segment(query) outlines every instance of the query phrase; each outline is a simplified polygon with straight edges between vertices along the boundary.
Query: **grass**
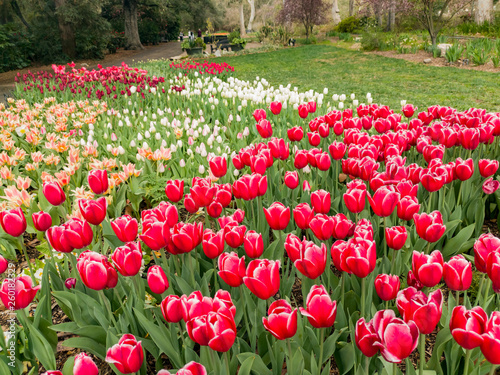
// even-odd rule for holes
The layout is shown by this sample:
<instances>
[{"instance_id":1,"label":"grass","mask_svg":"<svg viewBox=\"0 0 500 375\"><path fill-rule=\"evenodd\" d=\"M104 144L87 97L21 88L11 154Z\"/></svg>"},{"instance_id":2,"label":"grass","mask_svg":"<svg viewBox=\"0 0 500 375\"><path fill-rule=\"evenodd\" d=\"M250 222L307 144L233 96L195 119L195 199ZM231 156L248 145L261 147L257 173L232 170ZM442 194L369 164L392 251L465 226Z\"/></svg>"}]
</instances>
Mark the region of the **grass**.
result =
<instances>
[{"instance_id":1,"label":"grass","mask_svg":"<svg viewBox=\"0 0 500 375\"><path fill-rule=\"evenodd\" d=\"M399 109L401 100L406 100L422 109L435 104L454 107L463 110L473 107L483 108L492 111L500 111L500 79L497 73L474 71L449 67L435 67L336 47L329 45L320 44L288 48L270 52L250 54L238 56L227 56L210 60L218 62L225 61L234 67L238 78L252 81L257 76L265 78L274 86L290 84L299 88L301 91L311 89L322 92L324 87L329 88L329 97L335 93L349 95L354 92L362 103L367 92L371 93L375 102L389 105Z\"/></svg>"}]
</instances>

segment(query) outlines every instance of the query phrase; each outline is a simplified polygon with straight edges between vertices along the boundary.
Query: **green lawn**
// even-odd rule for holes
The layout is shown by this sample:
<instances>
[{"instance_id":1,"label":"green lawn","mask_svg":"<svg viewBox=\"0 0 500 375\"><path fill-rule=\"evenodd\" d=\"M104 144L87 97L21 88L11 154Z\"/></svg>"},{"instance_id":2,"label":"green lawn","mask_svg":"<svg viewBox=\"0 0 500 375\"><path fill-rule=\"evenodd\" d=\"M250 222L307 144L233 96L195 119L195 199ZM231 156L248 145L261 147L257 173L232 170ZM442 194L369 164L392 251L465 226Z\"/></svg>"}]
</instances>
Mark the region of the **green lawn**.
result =
<instances>
[{"instance_id":1,"label":"green lawn","mask_svg":"<svg viewBox=\"0 0 500 375\"><path fill-rule=\"evenodd\" d=\"M500 76L496 73L473 71L449 67L434 67L345 49L329 45L309 45L269 52L243 55L230 57L226 56L211 60L219 62L225 61L234 66L238 79L253 80L257 76L266 78L272 85L291 84L302 90L312 89L321 91L328 86L330 98L333 93L348 95L355 92L361 103L367 92L371 93L375 102L386 104L397 109L403 99L422 108L435 104L449 105L461 110L471 107L477 107L500 112Z\"/></svg>"}]
</instances>

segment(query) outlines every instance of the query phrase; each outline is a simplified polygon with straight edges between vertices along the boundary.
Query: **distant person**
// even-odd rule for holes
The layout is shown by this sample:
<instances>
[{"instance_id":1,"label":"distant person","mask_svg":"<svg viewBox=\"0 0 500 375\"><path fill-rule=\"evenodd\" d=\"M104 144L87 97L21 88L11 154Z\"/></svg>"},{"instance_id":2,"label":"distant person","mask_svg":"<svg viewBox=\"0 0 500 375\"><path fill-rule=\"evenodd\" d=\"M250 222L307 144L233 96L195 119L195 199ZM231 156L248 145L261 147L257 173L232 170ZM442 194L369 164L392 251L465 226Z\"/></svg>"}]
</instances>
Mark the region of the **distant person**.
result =
<instances>
[{"instance_id":1,"label":"distant person","mask_svg":"<svg viewBox=\"0 0 500 375\"><path fill-rule=\"evenodd\" d=\"M201 29L198 29L198 38L201 38L202 37L202 33Z\"/></svg>"},{"instance_id":2,"label":"distant person","mask_svg":"<svg viewBox=\"0 0 500 375\"><path fill-rule=\"evenodd\" d=\"M181 31L179 35L179 38L180 42L183 42L184 35L182 31Z\"/></svg>"},{"instance_id":3,"label":"distant person","mask_svg":"<svg viewBox=\"0 0 500 375\"><path fill-rule=\"evenodd\" d=\"M190 42L194 42L194 33L191 31L189 31L189 38Z\"/></svg>"}]
</instances>

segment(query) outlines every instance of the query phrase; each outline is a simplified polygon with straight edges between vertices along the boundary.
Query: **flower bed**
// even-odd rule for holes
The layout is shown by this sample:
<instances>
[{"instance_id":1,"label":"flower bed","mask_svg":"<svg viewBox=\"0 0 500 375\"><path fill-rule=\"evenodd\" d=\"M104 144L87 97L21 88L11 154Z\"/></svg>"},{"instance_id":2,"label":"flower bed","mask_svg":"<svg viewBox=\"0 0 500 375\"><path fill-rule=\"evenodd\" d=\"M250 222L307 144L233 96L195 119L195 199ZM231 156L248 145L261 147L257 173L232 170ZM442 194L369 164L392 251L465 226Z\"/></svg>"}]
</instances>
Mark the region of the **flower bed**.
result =
<instances>
[{"instance_id":1,"label":"flower bed","mask_svg":"<svg viewBox=\"0 0 500 375\"><path fill-rule=\"evenodd\" d=\"M369 93L363 105L353 96L299 91L288 86L271 87L264 78L243 82L232 76L233 67L186 63L168 67L153 64L150 71L120 67L92 73L58 70L54 77L42 73L22 81L17 92L40 80L50 87L66 81L68 89L34 92L1 108L0 207L2 270L8 275L18 251L28 258L24 238L38 238L39 259L32 259L17 278L3 281L0 296L6 309L15 310L19 325L1 346L3 354L15 349L14 361L0 360L1 373L22 373L25 362L34 373L41 367L69 374L98 374L93 358L83 353L63 364L56 363L57 331L73 335L61 344L106 361L116 374L180 373L185 374L282 374L328 374L333 367L341 373L400 373L404 363L406 373L492 373L500 361L499 295L500 239L482 231L483 221L499 214L497 189L499 114L477 109L462 111L435 105L421 112L405 103L400 111L374 103ZM72 92L71 86L115 85L128 92L120 100L107 93L90 103L87 90ZM52 323L51 297L67 317L67 322ZM424 356L427 337L435 338L431 357ZM421 360L412 361L410 355L418 348Z\"/></svg>"}]
</instances>

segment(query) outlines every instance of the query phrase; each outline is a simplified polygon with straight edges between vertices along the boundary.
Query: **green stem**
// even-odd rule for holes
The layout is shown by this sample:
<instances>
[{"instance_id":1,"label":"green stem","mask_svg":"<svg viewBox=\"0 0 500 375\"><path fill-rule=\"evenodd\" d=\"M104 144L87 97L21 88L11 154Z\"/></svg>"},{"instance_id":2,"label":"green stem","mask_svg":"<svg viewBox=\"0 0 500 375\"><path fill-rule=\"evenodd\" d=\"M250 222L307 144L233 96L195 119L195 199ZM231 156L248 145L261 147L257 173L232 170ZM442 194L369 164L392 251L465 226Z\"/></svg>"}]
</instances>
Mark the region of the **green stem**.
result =
<instances>
[{"instance_id":1,"label":"green stem","mask_svg":"<svg viewBox=\"0 0 500 375\"><path fill-rule=\"evenodd\" d=\"M246 327L247 331L247 335L251 338L252 351L256 352L255 351L256 341L256 336L254 340L254 336L252 333L251 335L252 327L249 323L247 307L245 295L245 292L243 284L239 286L240 294L243 304L244 314L243 312Z\"/></svg>"},{"instance_id":2,"label":"green stem","mask_svg":"<svg viewBox=\"0 0 500 375\"><path fill-rule=\"evenodd\" d=\"M479 305L479 300L482 293L482 290L485 279L486 274L484 273L483 272L482 277L480 283L480 285L476 296L476 300L474 305L477 306Z\"/></svg>"},{"instance_id":3,"label":"green stem","mask_svg":"<svg viewBox=\"0 0 500 375\"><path fill-rule=\"evenodd\" d=\"M426 248L425 254L429 254L430 252L431 242L428 242L428 244Z\"/></svg>"},{"instance_id":4,"label":"green stem","mask_svg":"<svg viewBox=\"0 0 500 375\"><path fill-rule=\"evenodd\" d=\"M397 363L393 363L393 375L397 375L398 371Z\"/></svg>"},{"instance_id":5,"label":"green stem","mask_svg":"<svg viewBox=\"0 0 500 375\"><path fill-rule=\"evenodd\" d=\"M464 375L468 375L468 371L470 358L471 356L472 350L466 350L466 354L464 368Z\"/></svg>"},{"instance_id":6,"label":"green stem","mask_svg":"<svg viewBox=\"0 0 500 375\"><path fill-rule=\"evenodd\" d=\"M463 182L462 180L460 183L460 186L457 199L456 207L458 207L460 203L461 199L462 192Z\"/></svg>"},{"instance_id":7,"label":"green stem","mask_svg":"<svg viewBox=\"0 0 500 375\"><path fill-rule=\"evenodd\" d=\"M489 374L490 375L494 375L495 373L496 368L497 366L492 364L491 367Z\"/></svg>"},{"instance_id":8,"label":"green stem","mask_svg":"<svg viewBox=\"0 0 500 375\"><path fill-rule=\"evenodd\" d=\"M361 295L361 316L364 317L365 317L365 306L366 300L365 302L366 290L366 283L365 279L367 278L362 278L361 283L362 294Z\"/></svg>"},{"instance_id":9,"label":"green stem","mask_svg":"<svg viewBox=\"0 0 500 375\"><path fill-rule=\"evenodd\" d=\"M370 359L370 357L366 356L365 359L365 375L369 375Z\"/></svg>"},{"instance_id":10,"label":"green stem","mask_svg":"<svg viewBox=\"0 0 500 375\"><path fill-rule=\"evenodd\" d=\"M461 304L459 302L460 296L460 292L458 289L456 292L456 301L457 305Z\"/></svg>"},{"instance_id":11,"label":"green stem","mask_svg":"<svg viewBox=\"0 0 500 375\"><path fill-rule=\"evenodd\" d=\"M420 334L420 341L419 352L420 356L419 365L419 375L423 375L423 373L425 365L425 336L424 334Z\"/></svg>"},{"instance_id":12,"label":"green stem","mask_svg":"<svg viewBox=\"0 0 500 375\"><path fill-rule=\"evenodd\" d=\"M185 255L188 257L188 266L190 270L191 281L194 289L196 289L196 284L194 271L194 267L191 254L189 253Z\"/></svg>"},{"instance_id":13,"label":"green stem","mask_svg":"<svg viewBox=\"0 0 500 375\"><path fill-rule=\"evenodd\" d=\"M385 231L387 227L386 222L386 217L384 217L383 220L384 229L383 233L384 249L384 263L386 258L387 260L387 241Z\"/></svg>"},{"instance_id":14,"label":"green stem","mask_svg":"<svg viewBox=\"0 0 500 375\"><path fill-rule=\"evenodd\" d=\"M290 339L286 339L288 351L287 371L287 374L291 374L291 368L292 356L291 341Z\"/></svg>"},{"instance_id":15,"label":"green stem","mask_svg":"<svg viewBox=\"0 0 500 375\"><path fill-rule=\"evenodd\" d=\"M216 291L219 290L218 280L217 267L217 258L215 258L213 259L214 273L214 286Z\"/></svg>"},{"instance_id":16,"label":"green stem","mask_svg":"<svg viewBox=\"0 0 500 375\"><path fill-rule=\"evenodd\" d=\"M24 254L25 259L28 265L29 269L33 284L35 285L39 284L36 281L32 265L30 258L28 257L27 250L22 237L20 237L21 246Z\"/></svg>"},{"instance_id":17,"label":"green stem","mask_svg":"<svg viewBox=\"0 0 500 375\"><path fill-rule=\"evenodd\" d=\"M323 364L324 340L324 336L325 332L323 331L326 329L322 328L320 330L320 353L318 367L318 375L321 375L322 366Z\"/></svg>"},{"instance_id":18,"label":"green stem","mask_svg":"<svg viewBox=\"0 0 500 375\"><path fill-rule=\"evenodd\" d=\"M432 199L432 193L429 193L429 197L428 200L429 198L428 207L428 213L432 213L431 212L432 205L431 207Z\"/></svg>"},{"instance_id":19,"label":"green stem","mask_svg":"<svg viewBox=\"0 0 500 375\"><path fill-rule=\"evenodd\" d=\"M181 338L182 342L182 347L184 348L186 347L185 342L184 332L182 326L181 322L178 322L179 330L179 334Z\"/></svg>"},{"instance_id":20,"label":"green stem","mask_svg":"<svg viewBox=\"0 0 500 375\"><path fill-rule=\"evenodd\" d=\"M486 309L487 307L487 302L489 295L489 290L491 287L491 281L489 278L486 285L485 296L484 294L483 304L483 308Z\"/></svg>"},{"instance_id":21,"label":"green stem","mask_svg":"<svg viewBox=\"0 0 500 375\"><path fill-rule=\"evenodd\" d=\"M208 350L210 354L211 363L214 373L218 373L218 367L217 363L215 359L215 354L213 349L208 348Z\"/></svg>"},{"instance_id":22,"label":"green stem","mask_svg":"<svg viewBox=\"0 0 500 375\"><path fill-rule=\"evenodd\" d=\"M344 304L345 288L345 276L346 278L345 272L342 272L341 275L341 304L342 308L344 308Z\"/></svg>"},{"instance_id":23,"label":"green stem","mask_svg":"<svg viewBox=\"0 0 500 375\"><path fill-rule=\"evenodd\" d=\"M99 294L103 304L105 305L108 312L108 314L114 326L117 326L117 324L113 313L109 301L105 295L103 290L99 290L98 292Z\"/></svg>"},{"instance_id":24,"label":"green stem","mask_svg":"<svg viewBox=\"0 0 500 375\"><path fill-rule=\"evenodd\" d=\"M228 352L225 352L224 354L225 358L227 373L227 375L231 375L230 370L230 364Z\"/></svg>"},{"instance_id":25,"label":"green stem","mask_svg":"<svg viewBox=\"0 0 500 375\"><path fill-rule=\"evenodd\" d=\"M391 262L391 266L390 273L391 275L394 274L395 263L395 259L397 255L397 251L393 249L393 256Z\"/></svg>"}]
</instances>

